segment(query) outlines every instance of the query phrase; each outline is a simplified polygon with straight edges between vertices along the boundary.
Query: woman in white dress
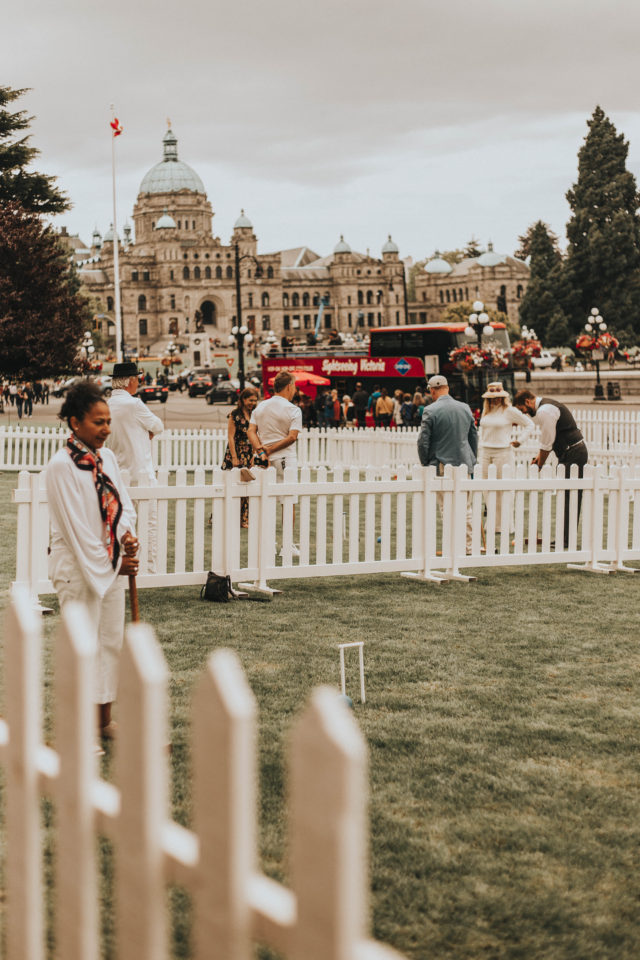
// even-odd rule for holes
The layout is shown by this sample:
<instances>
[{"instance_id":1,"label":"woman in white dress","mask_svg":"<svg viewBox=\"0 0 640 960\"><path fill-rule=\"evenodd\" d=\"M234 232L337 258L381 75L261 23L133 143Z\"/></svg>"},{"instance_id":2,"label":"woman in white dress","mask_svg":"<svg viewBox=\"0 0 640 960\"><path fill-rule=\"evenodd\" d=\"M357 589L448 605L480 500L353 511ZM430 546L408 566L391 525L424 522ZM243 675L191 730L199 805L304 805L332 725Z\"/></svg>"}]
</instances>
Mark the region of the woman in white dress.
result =
<instances>
[{"instance_id":1,"label":"woman in white dress","mask_svg":"<svg viewBox=\"0 0 640 960\"><path fill-rule=\"evenodd\" d=\"M125 607L125 577L138 572L138 542L135 535L135 511L121 477L114 453L102 447L110 433L110 411L97 386L89 381L81 381L69 391L60 412L60 418L67 421L71 431L66 446L57 452L48 464L45 474L51 524L49 572L62 609L70 602L81 602L85 605L97 643L94 696L98 709L99 734L105 738L114 738L115 724L111 718L111 708L117 689L119 659L123 640Z\"/></svg>"},{"instance_id":2,"label":"woman in white dress","mask_svg":"<svg viewBox=\"0 0 640 960\"><path fill-rule=\"evenodd\" d=\"M478 458L477 476L483 479L487 478L490 465L495 464L498 478L502 477L505 466L511 467L512 475L515 461L514 448L519 446L520 442L512 439L513 426L520 426L524 428L527 436L533 432L534 426L532 420L511 405L509 395L504 389L502 382L490 382L483 396L484 402L480 425L480 446ZM502 496L499 492L496 496L496 532L501 532ZM513 529L512 507L509 511L509 527Z\"/></svg>"}]
</instances>

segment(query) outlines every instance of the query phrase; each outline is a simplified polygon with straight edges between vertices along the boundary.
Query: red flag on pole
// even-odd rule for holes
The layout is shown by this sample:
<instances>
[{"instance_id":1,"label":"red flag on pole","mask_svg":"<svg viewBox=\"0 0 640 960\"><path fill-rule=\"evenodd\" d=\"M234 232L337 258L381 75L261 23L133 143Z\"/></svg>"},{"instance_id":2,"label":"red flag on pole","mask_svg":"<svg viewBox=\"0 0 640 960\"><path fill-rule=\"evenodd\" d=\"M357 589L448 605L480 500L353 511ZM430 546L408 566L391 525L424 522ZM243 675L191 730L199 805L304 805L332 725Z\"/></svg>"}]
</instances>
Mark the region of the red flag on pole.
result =
<instances>
[{"instance_id":1,"label":"red flag on pole","mask_svg":"<svg viewBox=\"0 0 640 960\"><path fill-rule=\"evenodd\" d=\"M112 128L113 132L113 137L116 137L122 134L123 129L118 119L115 116L110 123L110 127Z\"/></svg>"}]
</instances>

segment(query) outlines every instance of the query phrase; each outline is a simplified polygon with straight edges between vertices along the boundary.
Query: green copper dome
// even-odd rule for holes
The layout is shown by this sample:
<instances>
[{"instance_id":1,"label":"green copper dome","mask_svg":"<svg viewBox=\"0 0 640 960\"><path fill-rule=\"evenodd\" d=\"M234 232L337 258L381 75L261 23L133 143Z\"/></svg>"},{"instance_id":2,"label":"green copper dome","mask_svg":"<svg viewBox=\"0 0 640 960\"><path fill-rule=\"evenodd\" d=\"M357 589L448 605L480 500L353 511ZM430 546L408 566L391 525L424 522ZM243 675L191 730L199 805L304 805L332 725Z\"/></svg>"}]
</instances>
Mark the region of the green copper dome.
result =
<instances>
[{"instance_id":1,"label":"green copper dome","mask_svg":"<svg viewBox=\"0 0 640 960\"><path fill-rule=\"evenodd\" d=\"M158 163L150 169L141 182L139 194L150 194L173 193L185 190L206 195L204 185L199 177L192 168L178 159L177 146L177 139L170 128L163 139L163 160Z\"/></svg>"}]
</instances>

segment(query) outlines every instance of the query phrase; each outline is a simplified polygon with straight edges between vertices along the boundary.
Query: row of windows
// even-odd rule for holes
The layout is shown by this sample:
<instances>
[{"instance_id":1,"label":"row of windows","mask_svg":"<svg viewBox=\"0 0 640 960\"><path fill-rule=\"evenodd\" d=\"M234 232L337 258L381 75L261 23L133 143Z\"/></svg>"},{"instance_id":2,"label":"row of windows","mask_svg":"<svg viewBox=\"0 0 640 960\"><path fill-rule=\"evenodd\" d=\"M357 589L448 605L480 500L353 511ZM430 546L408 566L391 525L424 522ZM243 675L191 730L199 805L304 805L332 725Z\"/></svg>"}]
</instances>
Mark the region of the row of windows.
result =
<instances>
[{"instance_id":1,"label":"row of windows","mask_svg":"<svg viewBox=\"0 0 640 960\"><path fill-rule=\"evenodd\" d=\"M466 286L465 288L457 288L443 290L439 289L439 299L441 304L454 302L469 302L469 291ZM522 284L518 284L516 292L517 299L521 299L524 292L524 288ZM506 298L506 285L501 285L500 292L500 296ZM423 290L422 298L424 302L427 300L427 292ZM479 297L479 289L476 287L475 297Z\"/></svg>"},{"instance_id":2,"label":"row of windows","mask_svg":"<svg viewBox=\"0 0 640 960\"><path fill-rule=\"evenodd\" d=\"M293 316L293 325L289 315L284 315L283 320L283 326L285 330L290 330L292 324L297 330L300 326L300 316ZM379 312L376 319L374 313L368 313L366 319L368 328L374 326L377 318L377 325L382 326L382 316ZM315 318L308 314L303 316L303 325L305 330L315 329ZM146 318L139 318L139 334L146 337L148 333L148 322ZM266 315L262 317L262 330L267 331L271 329L270 317ZM332 319L330 314L325 314L324 319L324 325L326 329L330 329L332 325ZM359 313L357 319L357 326L365 327L365 317L363 313ZM352 314L348 313L348 326L352 327L353 323ZM400 321L399 310L396 314L396 323ZM426 318L426 314L420 314L421 322ZM415 315L411 313L411 320L415 323ZM174 331L177 335L177 325Z\"/></svg>"},{"instance_id":3,"label":"row of windows","mask_svg":"<svg viewBox=\"0 0 640 960\"><path fill-rule=\"evenodd\" d=\"M189 231L189 221L184 219L184 229ZM178 219L177 224L178 229L183 229L183 222ZM191 229L194 230L196 229L196 221L192 219L191 224ZM155 229L156 222L152 220L152 229Z\"/></svg>"}]
</instances>

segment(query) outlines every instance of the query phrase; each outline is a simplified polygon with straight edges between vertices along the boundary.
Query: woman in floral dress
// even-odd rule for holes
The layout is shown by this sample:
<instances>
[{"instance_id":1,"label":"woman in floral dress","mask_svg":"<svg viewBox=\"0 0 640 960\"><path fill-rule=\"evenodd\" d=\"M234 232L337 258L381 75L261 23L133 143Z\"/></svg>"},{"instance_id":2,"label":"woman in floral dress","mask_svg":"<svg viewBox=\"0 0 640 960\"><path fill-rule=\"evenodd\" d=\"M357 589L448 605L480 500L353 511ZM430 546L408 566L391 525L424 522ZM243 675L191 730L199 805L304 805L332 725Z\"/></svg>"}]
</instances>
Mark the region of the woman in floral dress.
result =
<instances>
[{"instance_id":1,"label":"woman in floral dress","mask_svg":"<svg viewBox=\"0 0 640 960\"><path fill-rule=\"evenodd\" d=\"M258 395L256 390L252 388L245 388L239 395L237 406L232 410L228 417L228 442L221 468L227 470L238 467L251 467L253 459L253 450L247 435L251 414L258 401ZM248 498L244 497L241 500L241 527L248 528L249 503Z\"/></svg>"}]
</instances>

